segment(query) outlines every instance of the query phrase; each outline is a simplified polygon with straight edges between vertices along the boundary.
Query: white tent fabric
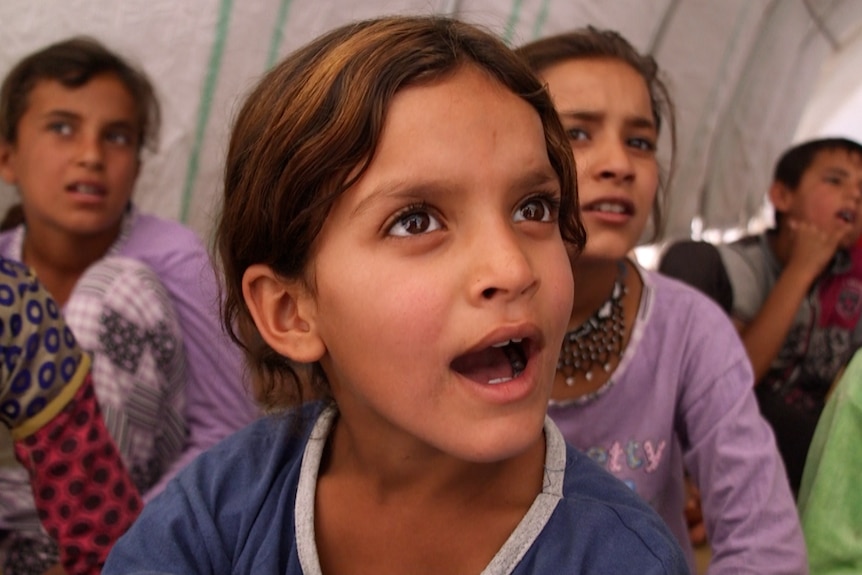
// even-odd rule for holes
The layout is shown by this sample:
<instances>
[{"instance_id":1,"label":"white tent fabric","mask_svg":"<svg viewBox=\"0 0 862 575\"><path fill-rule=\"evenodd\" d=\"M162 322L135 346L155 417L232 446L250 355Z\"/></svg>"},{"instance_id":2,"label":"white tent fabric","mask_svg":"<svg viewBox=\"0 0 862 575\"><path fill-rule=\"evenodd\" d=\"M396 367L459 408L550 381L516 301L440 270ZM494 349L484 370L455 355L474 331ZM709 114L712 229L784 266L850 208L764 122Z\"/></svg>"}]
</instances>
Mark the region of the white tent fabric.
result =
<instances>
[{"instance_id":1,"label":"white tent fabric","mask_svg":"<svg viewBox=\"0 0 862 575\"><path fill-rule=\"evenodd\" d=\"M862 141L862 83L860 83L860 69L862 69L862 29L857 29L855 35L843 44L826 60L821 71L821 77L816 85L797 129L795 140L802 141L810 138L828 136L848 137L857 141Z\"/></svg>"},{"instance_id":2,"label":"white tent fabric","mask_svg":"<svg viewBox=\"0 0 862 575\"><path fill-rule=\"evenodd\" d=\"M159 152L147 157L134 197L143 210L184 221L207 238L218 206L222 161L233 113L252 82L288 52L326 30L352 20L394 13L448 14L489 27L512 45L587 24L618 29L640 49L652 51L665 71L678 109L678 167L667 209L667 232L670 237L689 236L692 218L699 217L707 228L741 227L760 212L774 159L793 139L801 116L818 80L847 94L823 96L823 110L831 110L853 93L862 49L854 50L833 80L821 75L821 64L852 45L862 22L862 3L854 0L492 0L185 0L38 0L3 0L0 4L0 74L5 75L18 59L43 45L76 34L93 35L143 67L156 83L164 110ZM810 134L816 134L827 121L841 121L822 111L812 112ZM17 200L14 189L0 187L0 212Z\"/></svg>"}]
</instances>

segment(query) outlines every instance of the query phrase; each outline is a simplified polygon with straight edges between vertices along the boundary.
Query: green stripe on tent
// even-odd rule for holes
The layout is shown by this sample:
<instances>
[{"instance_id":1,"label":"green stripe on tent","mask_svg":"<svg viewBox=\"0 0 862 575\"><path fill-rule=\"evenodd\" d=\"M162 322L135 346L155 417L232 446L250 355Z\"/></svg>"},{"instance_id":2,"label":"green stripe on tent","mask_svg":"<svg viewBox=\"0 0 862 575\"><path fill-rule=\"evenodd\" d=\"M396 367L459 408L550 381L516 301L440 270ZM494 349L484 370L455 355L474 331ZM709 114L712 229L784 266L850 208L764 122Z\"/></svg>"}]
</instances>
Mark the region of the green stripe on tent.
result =
<instances>
[{"instance_id":1,"label":"green stripe on tent","mask_svg":"<svg viewBox=\"0 0 862 575\"><path fill-rule=\"evenodd\" d=\"M504 40L506 44L511 46L515 30L520 19L520 14L523 2L523 0L514 0L512 10L507 21L504 36Z\"/></svg>"},{"instance_id":2,"label":"green stripe on tent","mask_svg":"<svg viewBox=\"0 0 862 575\"><path fill-rule=\"evenodd\" d=\"M192 193L198 172L201 149L212 104L213 96L221 64L232 8L232 0L221 0L216 28L215 39L212 49L199 107L194 144L190 155L182 197L180 221L187 222L189 214Z\"/></svg>"},{"instance_id":3,"label":"green stripe on tent","mask_svg":"<svg viewBox=\"0 0 862 575\"><path fill-rule=\"evenodd\" d=\"M266 65L266 69L273 67L278 59L280 49L283 38L283 34L286 23L288 19L288 14L293 0L281 0L275 26L271 40Z\"/></svg>"},{"instance_id":4,"label":"green stripe on tent","mask_svg":"<svg viewBox=\"0 0 862 575\"><path fill-rule=\"evenodd\" d=\"M543 0L536 20L533 27L531 40L539 39L541 35L548 17L550 0Z\"/></svg>"}]
</instances>

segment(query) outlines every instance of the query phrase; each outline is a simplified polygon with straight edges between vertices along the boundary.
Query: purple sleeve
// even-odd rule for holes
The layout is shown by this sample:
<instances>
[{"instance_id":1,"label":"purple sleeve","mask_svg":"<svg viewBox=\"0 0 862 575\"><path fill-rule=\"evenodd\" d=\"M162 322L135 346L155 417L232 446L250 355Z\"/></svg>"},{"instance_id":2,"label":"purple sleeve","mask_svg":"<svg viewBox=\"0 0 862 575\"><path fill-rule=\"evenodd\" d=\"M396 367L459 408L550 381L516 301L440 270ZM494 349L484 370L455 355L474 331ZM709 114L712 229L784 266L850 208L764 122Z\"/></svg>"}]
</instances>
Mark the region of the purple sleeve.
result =
<instances>
[{"instance_id":1,"label":"purple sleeve","mask_svg":"<svg viewBox=\"0 0 862 575\"><path fill-rule=\"evenodd\" d=\"M170 294L179 319L187 355L188 372L185 417L189 432L187 443L179 458L146 495L147 501L161 491L170 479L200 453L255 419L259 413L243 381L242 355L240 350L223 331L219 318L219 293L216 276L206 249L194 233L179 224L139 214L128 238L120 247L120 254L141 260L154 270Z\"/></svg>"},{"instance_id":2,"label":"purple sleeve","mask_svg":"<svg viewBox=\"0 0 862 575\"><path fill-rule=\"evenodd\" d=\"M708 573L712 575L734 573L801 574L808 572L806 552L796 508L771 429L760 414L753 391L753 374L742 344L728 319L719 309L705 301L696 314L697 327L691 329L688 340L689 351L685 377L690 383L679 399L685 464L701 491L704 514L712 555Z\"/></svg>"}]
</instances>

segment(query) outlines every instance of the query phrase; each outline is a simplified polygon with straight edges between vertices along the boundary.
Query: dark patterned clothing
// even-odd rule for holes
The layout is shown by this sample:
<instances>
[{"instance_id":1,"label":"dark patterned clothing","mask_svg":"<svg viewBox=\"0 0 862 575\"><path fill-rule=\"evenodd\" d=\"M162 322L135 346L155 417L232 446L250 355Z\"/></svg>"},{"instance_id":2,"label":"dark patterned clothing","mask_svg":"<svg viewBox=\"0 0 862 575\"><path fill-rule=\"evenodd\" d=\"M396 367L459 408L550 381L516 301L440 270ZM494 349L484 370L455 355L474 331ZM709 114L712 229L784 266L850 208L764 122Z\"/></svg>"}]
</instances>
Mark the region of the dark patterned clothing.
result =
<instances>
[{"instance_id":1,"label":"dark patterned clothing","mask_svg":"<svg viewBox=\"0 0 862 575\"><path fill-rule=\"evenodd\" d=\"M0 564L5 575L40 573L60 560L69 575L98 573L112 544L131 524L141 508L140 496L127 473L102 419L90 376L90 359L78 346L70 330L65 326L55 302L23 265L0 258L0 420L5 425L0 430L0 445L12 445L15 456L25 470L32 488L30 501L36 508L43 527L53 539L44 536L30 537L28 532L13 529L6 523L0 536ZM14 490L7 490L5 483L0 493L0 507L13 521L21 503ZM59 543L59 558L55 541Z\"/></svg>"},{"instance_id":2,"label":"dark patterned clothing","mask_svg":"<svg viewBox=\"0 0 862 575\"><path fill-rule=\"evenodd\" d=\"M808 448L828 390L841 369L862 344L862 250L857 248L850 251L839 251L830 266L812 287L798 310L791 328L780 351L756 389L761 410L775 431L794 491L798 490ZM768 234L762 234L717 247L733 289L733 316L748 323L758 314L783 269L770 248Z\"/></svg>"},{"instance_id":3,"label":"dark patterned clothing","mask_svg":"<svg viewBox=\"0 0 862 575\"><path fill-rule=\"evenodd\" d=\"M80 386L83 381L78 368L86 361L71 332L61 321L58 306L23 265L0 258L0 339L2 350L2 361L0 365L0 382L2 386L2 398L0 402L0 419L7 428L20 429L28 425L42 426L37 417L69 385Z\"/></svg>"},{"instance_id":4,"label":"dark patterned clothing","mask_svg":"<svg viewBox=\"0 0 862 575\"><path fill-rule=\"evenodd\" d=\"M760 385L801 409L820 411L825 395L841 368L846 365L856 349L862 345L862 324L858 321L862 315L862 250L857 249L850 252L838 252L831 266L812 287L796 314L792 327L780 351ZM718 248L733 288L733 315L746 323L751 321L759 312L781 273L782 267L769 246L768 235L747 238Z\"/></svg>"}]
</instances>

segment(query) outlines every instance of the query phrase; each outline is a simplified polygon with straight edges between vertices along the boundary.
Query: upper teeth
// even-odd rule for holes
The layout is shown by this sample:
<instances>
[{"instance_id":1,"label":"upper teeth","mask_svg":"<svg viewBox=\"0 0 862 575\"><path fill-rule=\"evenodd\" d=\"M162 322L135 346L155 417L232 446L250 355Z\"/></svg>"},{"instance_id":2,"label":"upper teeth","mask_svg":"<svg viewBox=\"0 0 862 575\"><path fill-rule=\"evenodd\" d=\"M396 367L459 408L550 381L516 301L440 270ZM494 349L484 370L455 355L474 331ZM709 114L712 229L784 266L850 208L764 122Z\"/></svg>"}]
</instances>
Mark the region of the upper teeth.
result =
<instances>
[{"instance_id":1,"label":"upper teeth","mask_svg":"<svg viewBox=\"0 0 862 575\"><path fill-rule=\"evenodd\" d=\"M520 343L522 340L522 338L514 338L503 342L495 344L494 343L491 347L497 348L501 348L506 346L510 344L511 343Z\"/></svg>"},{"instance_id":2,"label":"upper teeth","mask_svg":"<svg viewBox=\"0 0 862 575\"><path fill-rule=\"evenodd\" d=\"M74 187L78 192L88 194L97 194L98 190L96 186L91 185L87 184L78 184Z\"/></svg>"},{"instance_id":3,"label":"upper teeth","mask_svg":"<svg viewBox=\"0 0 862 575\"><path fill-rule=\"evenodd\" d=\"M596 211L601 211L615 213L625 213L625 207L617 203L607 202L602 202L592 206L592 209Z\"/></svg>"}]
</instances>

